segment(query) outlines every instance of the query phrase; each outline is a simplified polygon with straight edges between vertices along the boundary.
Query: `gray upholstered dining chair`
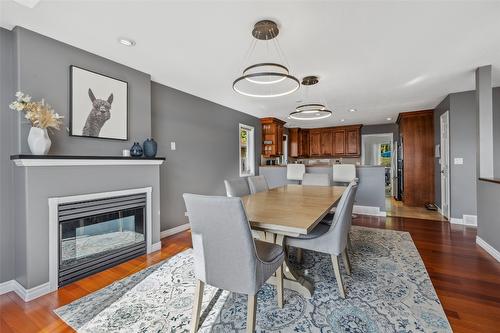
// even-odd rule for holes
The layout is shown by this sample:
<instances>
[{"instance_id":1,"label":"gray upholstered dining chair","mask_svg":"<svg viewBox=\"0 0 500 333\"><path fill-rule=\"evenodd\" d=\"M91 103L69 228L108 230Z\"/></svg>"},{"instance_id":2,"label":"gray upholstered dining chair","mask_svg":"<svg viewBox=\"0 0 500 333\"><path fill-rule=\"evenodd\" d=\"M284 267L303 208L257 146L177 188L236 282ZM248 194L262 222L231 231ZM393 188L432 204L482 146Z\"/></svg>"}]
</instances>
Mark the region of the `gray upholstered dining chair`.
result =
<instances>
[{"instance_id":1,"label":"gray upholstered dining chair","mask_svg":"<svg viewBox=\"0 0 500 333\"><path fill-rule=\"evenodd\" d=\"M330 179L328 174L321 174L305 173L303 176L302 185L315 186L330 186Z\"/></svg>"},{"instance_id":2,"label":"gray upholstered dining chair","mask_svg":"<svg viewBox=\"0 0 500 333\"><path fill-rule=\"evenodd\" d=\"M313 231L314 235L308 235L296 237L286 237L285 245L330 254L341 298L345 298L345 291L341 274L340 272L339 257L341 255L343 259L347 273L350 275L351 269L349 260L346 249L349 229L350 229L352 208L357 185L355 182L351 182L343 194L337 207L338 208L333 218L332 224L329 228L325 225L319 224Z\"/></svg>"},{"instance_id":3,"label":"gray upholstered dining chair","mask_svg":"<svg viewBox=\"0 0 500 333\"><path fill-rule=\"evenodd\" d=\"M260 192L268 191L268 185L265 176L261 175L259 176L254 176L248 177L248 181L251 193L254 194Z\"/></svg>"},{"instance_id":4,"label":"gray upholstered dining chair","mask_svg":"<svg viewBox=\"0 0 500 333\"><path fill-rule=\"evenodd\" d=\"M226 191L228 197L240 197L245 196L250 194L250 190L248 182L246 178L238 178L240 179L228 180L224 180L225 187Z\"/></svg>"},{"instance_id":5,"label":"gray upholstered dining chair","mask_svg":"<svg viewBox=\"0 0 500 333\"><path fill-rule=\"evenodd\" d=\"M205 283L218 288L248 295L247 324L247 332L255 331L256 301L256 294L264 283L276 272L278 306L283 307L283 277L282 264L284 260L284 251L281 246L253 239L244 207L240 198L183 194L191 227L194 259L194 271L197 281L193 307L193 315L191 325L191 332L196 332L198 328L204 287Z\"/></svg>"}]
</instances>

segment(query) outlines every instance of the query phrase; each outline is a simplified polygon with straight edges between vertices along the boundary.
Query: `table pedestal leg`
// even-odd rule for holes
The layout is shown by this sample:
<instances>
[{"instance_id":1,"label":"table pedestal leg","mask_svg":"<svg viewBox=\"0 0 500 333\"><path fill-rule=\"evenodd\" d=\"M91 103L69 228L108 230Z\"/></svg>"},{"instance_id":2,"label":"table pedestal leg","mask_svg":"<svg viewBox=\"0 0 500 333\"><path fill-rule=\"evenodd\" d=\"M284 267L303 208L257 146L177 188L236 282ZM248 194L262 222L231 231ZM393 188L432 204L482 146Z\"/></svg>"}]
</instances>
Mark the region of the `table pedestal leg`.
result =
<instances>
[{"instance_id":1,"label":"table pedestal leg","mask_svg":"<svg viewBox=\"0 0 500 333\"><path fill-rule=\"evenodd\" d=\"M306 298L311 298L313 294L314 288L312 284L297 273L288 262L288 253L286 253L285 258L283 265L283 274L284 272L283 284L285 288L290 289L296 291ZM284 243L284 235L271 233L272 232L266 232L266 241L275 243L281 246L286 250ZM271 284L275 285L277 284L276 277L272 276L267 282Z\"/></svg>"}]
</instances>

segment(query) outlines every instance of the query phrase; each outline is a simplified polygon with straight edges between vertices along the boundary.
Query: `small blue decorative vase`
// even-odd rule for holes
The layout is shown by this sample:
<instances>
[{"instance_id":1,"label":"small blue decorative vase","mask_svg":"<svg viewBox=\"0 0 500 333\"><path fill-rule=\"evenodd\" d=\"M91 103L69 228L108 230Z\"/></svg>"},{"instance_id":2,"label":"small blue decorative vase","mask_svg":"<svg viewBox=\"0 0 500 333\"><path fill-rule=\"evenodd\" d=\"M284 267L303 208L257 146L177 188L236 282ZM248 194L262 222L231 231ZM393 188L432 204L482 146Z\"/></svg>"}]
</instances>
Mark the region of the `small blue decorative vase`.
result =
<instances>
[{"instance_id":1,"label":"small blue decorative vase","mask_svg":"<svg viewBox=\"0 0 500 333\"><path fill-rule=\"evenodd\" d=\"M143 150L139 143L138 142L134 142L134 143L130 150L130 155L133 157L141 157L143 154Z\"/></svg>"},{"instance_id":2,"label":"small blue decorative vase","mask_svg":"<svg viewBox=\"0 0 500 333\"><path fill-rule=\"evenodd\" d=\"M145 157L147 157L152 158L156 156L157 152L157 144L155 140L151 138L148 138L143 144L144 153Z\"/></svg>"}]
</instances>

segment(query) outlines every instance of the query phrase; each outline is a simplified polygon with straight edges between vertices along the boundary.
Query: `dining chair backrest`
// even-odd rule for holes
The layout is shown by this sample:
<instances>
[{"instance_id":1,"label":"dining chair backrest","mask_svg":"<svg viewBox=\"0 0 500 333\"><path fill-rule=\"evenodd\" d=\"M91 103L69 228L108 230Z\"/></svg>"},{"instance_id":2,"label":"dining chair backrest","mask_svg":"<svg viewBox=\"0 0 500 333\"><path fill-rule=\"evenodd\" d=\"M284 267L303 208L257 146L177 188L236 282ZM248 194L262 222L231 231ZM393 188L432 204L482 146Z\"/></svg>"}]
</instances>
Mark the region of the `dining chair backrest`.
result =
<instances>
[{"instance_id":1,"label":"dining chair backrest","mask_svg":"<svg viewBox=\"0 0 500 333\"><path fill-rule=\"evenodd\" d=\"M256 285L255 276L257 259L255 245L241 198L234 198L218 196L207 196L192 194L183 194L191 228L194 259L194 270L196 278L212 286L234 292L249 294L255 294L260 287Z\"/></svg>"},{"instance_id":2,"label":"dining chair backrest","mask_svg":"<svg viewBox=\"0 0 500 333\"><path fill-rule=\"evenodd\" d=\"M265 176L261 175L259 176L254 176L248 177L248 181L250 189L250 190L252 194L260 192L268 191L268 185Z\"/></svg>"},{"instance_id":3,"label":"dining chair backrest","mask_svg":"<svg viewBox=\"0 0 500 333\"><path fill-rule=\"evenodd\" d=\"M333 182L345 183L349 183L356 178L356 168L354 164L334 164L333 167Z\"/></svg>"},{"instance_id":4,"label":"dining chair backrest","mask_svg":"<svg viewBox=\"0 0 500 333\"><path fill-rule=\"evenodd\" d=\"M315 238L316 246L320 252L328 253L336 255L340 255L344 250L347 244L348 233L351 225L352 213L354 202L354 198L356 194L357 186L356 182L351 182L344 192L340 200L334 215L331 226L327 232L318 238Z\"/></svg>"},{"instance_id":5,"label":"dining chair backrest","mask_svg":"<svg viewBox=\"0 0 500 333\"><path fill-rule=\"evenodd\" d=\"M319 174L321 173L316 174L310 173L305 173L302 181L302 185L321 186L330 186L330 179L328 174Z\"/></svg>"},{"instance_id":6,"label":"dining chair backrest","mask_svg":"<svg viewBox=\"0 0 500 333\"><path fill-rule=\"evenodd\" d=\"M296 180L300 181L302 180L305 173L306 173L306 169L304 164L287 164L287 179L290 180Z\"/></svg>"},{"instance_id":7,"label":"dining chair backrest","mask_svg":"<svg viewBox=\"0 0 500 333\"><path fill-rule=\"evenodd\" d=\"M240 179L228 180L224 180L225 187L226 191L228 197L242 197L250 194L250 190L248 182L246 178L238 178Z\"/></svg>"}]
</instances>

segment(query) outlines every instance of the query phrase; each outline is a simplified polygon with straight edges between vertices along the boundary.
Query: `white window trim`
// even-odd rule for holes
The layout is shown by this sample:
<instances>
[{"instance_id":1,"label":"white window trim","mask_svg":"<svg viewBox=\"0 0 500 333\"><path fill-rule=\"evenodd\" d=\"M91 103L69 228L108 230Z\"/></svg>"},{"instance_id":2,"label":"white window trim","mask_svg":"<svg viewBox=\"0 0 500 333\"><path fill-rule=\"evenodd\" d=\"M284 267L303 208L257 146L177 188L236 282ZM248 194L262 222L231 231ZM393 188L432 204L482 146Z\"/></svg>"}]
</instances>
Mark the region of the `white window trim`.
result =
<instances>
[{"instance_id":1,"label":"white window trim","mask_svg":"<svg viewBox=\"0 0 500 333\"><path fill-rule=\"evenodd\" d=\"M238 150L239 172L239 177L254 176L255 174L255 131L254 127L240 123L239 122L238 131ZM241 129L245 129L250 131L250 137L249 135L247 146L249 150L249 163L251 172L247 174L242 173L242 162L240 154L241 154L241 139L240 137Z\"/></svg>"}]
</instances>

